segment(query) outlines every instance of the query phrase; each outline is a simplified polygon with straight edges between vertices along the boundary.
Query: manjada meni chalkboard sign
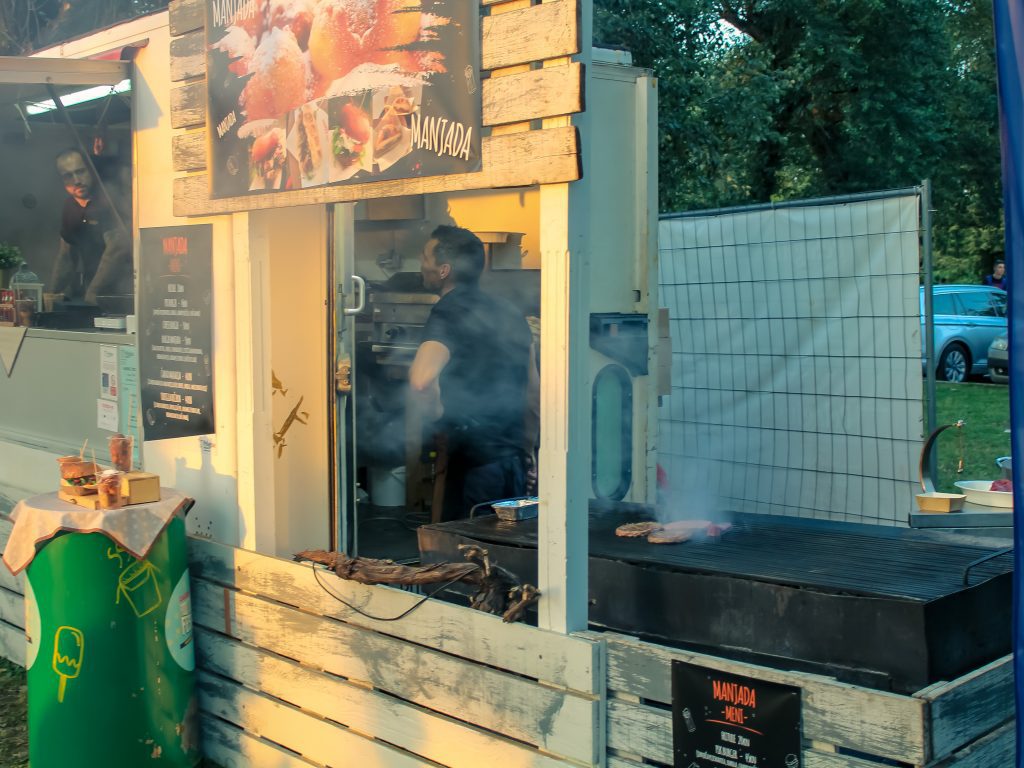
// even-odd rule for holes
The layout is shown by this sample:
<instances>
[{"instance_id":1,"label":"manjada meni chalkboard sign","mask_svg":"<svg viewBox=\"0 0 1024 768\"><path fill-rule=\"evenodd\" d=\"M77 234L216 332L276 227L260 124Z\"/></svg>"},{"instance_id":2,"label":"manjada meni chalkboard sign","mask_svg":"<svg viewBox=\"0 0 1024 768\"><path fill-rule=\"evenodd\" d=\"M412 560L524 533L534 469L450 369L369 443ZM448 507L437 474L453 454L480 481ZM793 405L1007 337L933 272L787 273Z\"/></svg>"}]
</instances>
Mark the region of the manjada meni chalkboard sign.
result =
<instances>
[{"instance_id":1,"label":"manjada meni chalkboard sign","mask_svg":"<svg viewBox=\"0 0 1024 768\"><path fill-rule=\"evenodd\" d=\"M212 357L212 228L209 224L141 229L139 338L142 417L145 439L149 441L207 434L215 432Z\"/></svg>"},{"instance_id":2,"label":"manjada meni chalkboard sign","mask_svg":"<svg viewBox=\"0 0 1024 768\"><path fill-rule=\"evenodd\" d=\"M674 768L802 768L801 695L798 688L732 674L680 661L672 661Z\"/></svg>"}]
</instances>

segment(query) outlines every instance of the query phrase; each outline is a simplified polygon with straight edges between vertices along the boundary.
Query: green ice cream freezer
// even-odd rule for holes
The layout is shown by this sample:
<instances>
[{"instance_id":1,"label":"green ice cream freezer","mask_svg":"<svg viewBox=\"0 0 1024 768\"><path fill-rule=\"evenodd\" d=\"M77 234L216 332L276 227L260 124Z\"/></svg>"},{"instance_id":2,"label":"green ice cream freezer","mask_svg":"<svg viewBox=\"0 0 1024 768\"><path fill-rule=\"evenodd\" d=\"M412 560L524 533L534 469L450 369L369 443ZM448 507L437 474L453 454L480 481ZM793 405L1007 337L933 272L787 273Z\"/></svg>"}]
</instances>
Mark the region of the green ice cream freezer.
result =
<instances>
[{"instance_id":1,"label":"green ice cream freezer","mask_svg":"<svg viewBox=\"0 0 1024 768\"><path fill-rule=\"evenodd\" d=\"M61 533L44 544L26 570L25 585L27 652L29 754L32 768L162 766L191 768L200 762L194 678L194 654L191 601L183 515L177 513L155 541L144 559L137 559L103 533Z\"/></svg>"}]
</instances>

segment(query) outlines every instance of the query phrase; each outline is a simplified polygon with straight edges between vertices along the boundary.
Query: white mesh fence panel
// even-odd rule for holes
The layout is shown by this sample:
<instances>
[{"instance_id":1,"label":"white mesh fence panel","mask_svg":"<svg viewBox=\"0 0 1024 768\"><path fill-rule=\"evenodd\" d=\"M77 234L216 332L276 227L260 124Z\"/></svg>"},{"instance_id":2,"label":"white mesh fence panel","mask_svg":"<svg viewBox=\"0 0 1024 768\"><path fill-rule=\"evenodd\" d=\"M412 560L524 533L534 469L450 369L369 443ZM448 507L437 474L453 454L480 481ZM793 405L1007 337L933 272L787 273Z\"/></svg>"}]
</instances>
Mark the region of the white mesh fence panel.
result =
<instances>
[{"instance_id":1,"label":"white mesh fence panel","mask_svg":"<svg viewBox=\"0 0 1024 768\"><path fill-rule=\"evenodd\" d=\"M671 514L697 517L711 505L736 511L903 525L912 506L923 427L921 343L919 304L919 206L916 194L853 202L807 205L663 218L660 223L660 285L662 305L670 309L673 353L672 394L661 404L659 460L669 475Z\"/></svg>"}]
</instances>

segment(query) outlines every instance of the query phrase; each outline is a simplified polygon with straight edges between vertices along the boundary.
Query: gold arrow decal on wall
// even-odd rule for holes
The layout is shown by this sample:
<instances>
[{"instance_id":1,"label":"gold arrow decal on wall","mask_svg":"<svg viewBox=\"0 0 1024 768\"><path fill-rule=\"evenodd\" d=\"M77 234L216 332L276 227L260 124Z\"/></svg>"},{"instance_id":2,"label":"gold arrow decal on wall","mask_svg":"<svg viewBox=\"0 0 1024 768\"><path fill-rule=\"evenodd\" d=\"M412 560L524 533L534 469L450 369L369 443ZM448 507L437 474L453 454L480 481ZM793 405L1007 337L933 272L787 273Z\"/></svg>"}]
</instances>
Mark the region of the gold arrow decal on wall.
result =
<instances>
[{"instance_id":1,"label":"gold arrow decal on wall","mask_svg":"<svg viewBox=\"0 0 1024 768\"><path fill-rule=\"evenodd\" d=\"M281 457L286 446L285 437L290 428L297 422L304 425L308 423L309 412L299 410L304 399L304 395L299 400L288 416L280 429L273 435L274 443L277 447L277 457Z\"/></svg>"}]
</instances>

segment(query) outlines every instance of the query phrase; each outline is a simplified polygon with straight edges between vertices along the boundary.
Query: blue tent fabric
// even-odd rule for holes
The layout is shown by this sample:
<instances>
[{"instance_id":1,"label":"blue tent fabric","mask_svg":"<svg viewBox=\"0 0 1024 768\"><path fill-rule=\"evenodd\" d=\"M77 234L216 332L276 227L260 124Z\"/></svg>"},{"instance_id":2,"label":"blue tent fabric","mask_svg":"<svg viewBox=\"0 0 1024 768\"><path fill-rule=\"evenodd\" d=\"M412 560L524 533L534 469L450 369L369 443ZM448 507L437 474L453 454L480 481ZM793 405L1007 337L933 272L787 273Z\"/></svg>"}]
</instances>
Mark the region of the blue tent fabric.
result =
<instances>
[{"instance_id":1,"label":"blue tent fabric","mask_svg":"<svg viewBox=\"0 0 1024 768\"><path fill-rule=\"evenodd\" d=\"M1005 218L1005 245L1010 298L1009 311L1011 433L1011 451L1015 459L1013 463L1015 561L1013 643L1017 713L1024 707L1024 638L1021 625L1023 592L1020 578L1024 571L1024 527L1021 523L1024 515L1024 485L1020 480L1024 463L1024 400L1021 396L1024 385L1024 258L1024 0L994 0ZM1024 718L1017 717L1017 768L1024 768Z\"/></svg>"}]
</instances>

